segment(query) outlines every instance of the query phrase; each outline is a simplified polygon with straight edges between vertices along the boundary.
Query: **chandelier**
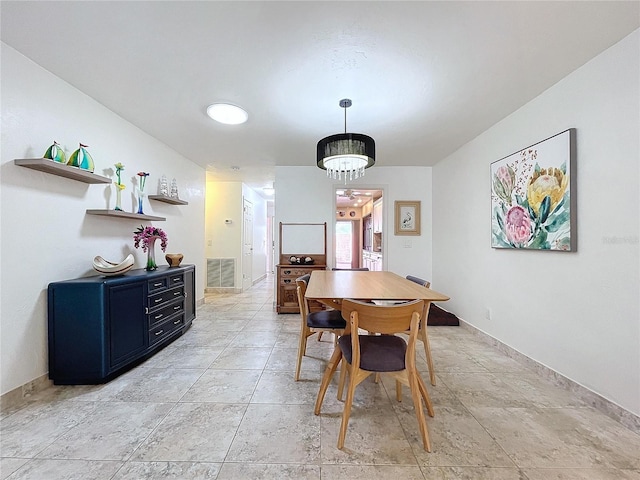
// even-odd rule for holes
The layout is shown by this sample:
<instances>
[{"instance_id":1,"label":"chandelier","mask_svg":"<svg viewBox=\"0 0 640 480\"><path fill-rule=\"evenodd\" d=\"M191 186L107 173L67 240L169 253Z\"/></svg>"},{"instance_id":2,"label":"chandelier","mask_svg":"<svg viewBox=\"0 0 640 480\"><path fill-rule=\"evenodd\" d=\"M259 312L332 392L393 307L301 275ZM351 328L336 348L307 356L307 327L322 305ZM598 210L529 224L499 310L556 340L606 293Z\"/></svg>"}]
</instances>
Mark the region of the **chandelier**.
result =
<instances>
[{"instance_id":1,"label":"chandelier","mask_svg":"<svg viewBox=\"0 0 640 480\"><path fill-rule=\"evenodd\" d=\"M367 135L354 133L346 133L346 111L352 104L351 99L342 99L339 103L340 107L344 109L345 123L345 133L337 134L326 137L319 141L317 145L317 167L326 170L329 178L341 180L343 175L345 182L364 176L365 169L375 165L375 141Z\"/></svg>"}]
</instances>

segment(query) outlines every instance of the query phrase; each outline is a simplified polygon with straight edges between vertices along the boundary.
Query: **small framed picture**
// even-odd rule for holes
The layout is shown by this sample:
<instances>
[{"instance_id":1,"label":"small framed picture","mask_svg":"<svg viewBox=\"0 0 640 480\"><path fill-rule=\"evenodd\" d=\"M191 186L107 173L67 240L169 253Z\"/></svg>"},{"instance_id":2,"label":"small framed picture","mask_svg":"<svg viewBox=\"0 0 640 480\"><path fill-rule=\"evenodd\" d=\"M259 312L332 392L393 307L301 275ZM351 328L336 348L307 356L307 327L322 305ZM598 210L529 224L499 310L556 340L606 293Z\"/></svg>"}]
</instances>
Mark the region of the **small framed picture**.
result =
<instances>
[{"instance_id":1,"label":"small framed picture","mask_svg":"<svg viewBox=\"0 0 640 480\"><path fill-rule=\"evenodd\" d=\"M395 235L421 235L420 226L420 201L395 201Z\"/></svg>"}]
</instances>

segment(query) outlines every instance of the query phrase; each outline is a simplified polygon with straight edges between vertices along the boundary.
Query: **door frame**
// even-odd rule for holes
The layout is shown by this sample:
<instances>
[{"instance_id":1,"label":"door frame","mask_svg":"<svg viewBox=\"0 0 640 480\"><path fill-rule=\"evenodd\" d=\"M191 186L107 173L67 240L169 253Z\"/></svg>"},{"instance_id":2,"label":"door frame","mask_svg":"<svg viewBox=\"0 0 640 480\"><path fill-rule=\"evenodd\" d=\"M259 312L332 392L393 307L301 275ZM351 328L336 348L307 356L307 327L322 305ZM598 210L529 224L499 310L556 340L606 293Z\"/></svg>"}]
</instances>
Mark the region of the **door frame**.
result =
<instances>
[{"instance_id":1,"label":"door frame","mask_svg":"<svg viewBox=\"0 0 640 480\"><path fill-rule=\"evenodd\" d=\"M386 240L388 231L387 212L389 200L384 200L390 187L386 184L374 184L354 185L334 183L331 191L332 197L333 217L333 221L329 223L329 230L328 235L330 235L332 248L331 256L327 258L327 264L332 263L327 267L335 267L336 251L336 223L338 220L336 213L338 209L337 204L337 190L343 190L347 189L358 190L379 190L382 192L383 206L382 214L383 218L382 238ZM386 252L387 241L383 240L381 253L383 261L382 266L383 270L386 270L387 257ZM359 263L362 263L362 232L360 232L360 242L358 250L358 254L360 257ZM364 223L360 217L360 229Z\"/></svg>"}]
</instances>

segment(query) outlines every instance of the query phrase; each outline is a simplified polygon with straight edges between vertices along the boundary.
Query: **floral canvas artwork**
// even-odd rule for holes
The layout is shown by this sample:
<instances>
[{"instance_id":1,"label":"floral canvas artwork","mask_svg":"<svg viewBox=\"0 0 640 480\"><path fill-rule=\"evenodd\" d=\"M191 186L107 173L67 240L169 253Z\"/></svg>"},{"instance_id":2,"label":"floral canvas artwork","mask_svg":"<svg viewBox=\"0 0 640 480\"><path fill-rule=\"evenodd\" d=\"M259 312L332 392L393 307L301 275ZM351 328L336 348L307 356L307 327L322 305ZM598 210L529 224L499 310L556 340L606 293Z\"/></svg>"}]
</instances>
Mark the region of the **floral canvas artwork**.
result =
<instances>
[{"instance_id":1,"label":"floral canvas artwork","mask_svg":"<svg viewBox=\"0 0 640 480\"><path fill-rule=\"evenodd\" d=\"M571 177L573 130L567 130L495 162L491 164L491 200L492 214L491 226L492 248L527 249L570 251L575 250L575 237L572 231L573 222Z\"/></svg>"}]
</instances>

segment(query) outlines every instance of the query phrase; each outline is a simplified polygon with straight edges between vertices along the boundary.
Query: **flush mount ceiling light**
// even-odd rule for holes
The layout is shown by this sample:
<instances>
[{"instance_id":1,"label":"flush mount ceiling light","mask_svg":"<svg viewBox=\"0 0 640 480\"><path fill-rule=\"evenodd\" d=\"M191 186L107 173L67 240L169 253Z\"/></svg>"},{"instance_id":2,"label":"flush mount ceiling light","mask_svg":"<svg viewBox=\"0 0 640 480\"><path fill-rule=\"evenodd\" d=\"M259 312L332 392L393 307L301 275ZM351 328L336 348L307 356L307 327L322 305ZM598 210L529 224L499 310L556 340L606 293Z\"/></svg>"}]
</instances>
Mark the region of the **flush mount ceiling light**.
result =
<instances>
[{"instance_id":1,"label":"flush mount ceiling light","mask_svg":"<svg viewBox=\"0 0 640 480\"><path fill-rule=\"evenodd\" d=\"M344 109L345 123L345 133L328 136L319 141L317 145L317 166L327 171L327 176L334 179L341 179L344 174L345 185L348 179L352 180L364 176L365 169L375 165L375 141L367 135L354 133L347 133L346 126L346 111L352 104L351 99L342 99L339 103L340 107Z\"/></svg>"},{"instance_id":2,"label":"flush mount ceiling light","mask_svg":"<svg viewBox=\"0 0 640 480\"><path fill-rule=\"evenodd\" d=\"M248 114L245 110L238 106L226 103L215 103L207 107L207 115L214 120L220 123L231 125L235 125L245 123L248 118Z\"/></svg>"}]
</instances>

